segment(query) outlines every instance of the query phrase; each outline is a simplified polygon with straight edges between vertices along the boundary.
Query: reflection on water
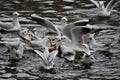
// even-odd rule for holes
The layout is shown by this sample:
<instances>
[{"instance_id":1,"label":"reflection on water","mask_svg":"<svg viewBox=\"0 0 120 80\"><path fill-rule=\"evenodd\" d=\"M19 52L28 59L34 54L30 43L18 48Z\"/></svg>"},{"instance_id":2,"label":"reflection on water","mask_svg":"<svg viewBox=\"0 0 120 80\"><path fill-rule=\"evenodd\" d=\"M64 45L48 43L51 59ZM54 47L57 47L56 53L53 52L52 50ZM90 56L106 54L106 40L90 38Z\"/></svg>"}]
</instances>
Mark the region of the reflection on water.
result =
<instances>
[{"instance_id":1,"label":"reflection on water","mask_svg":"<svg viewBox=\"0 0 120 80\"><path fill-rule=\"evenodd\" d=\"M56 58L58 59L55 60L56 66L57 69L58 67L58 71L54 74L43 72L38 69L39 65L39 58L36 54L30 53L26 53L24 59L19 62L17 66L8 66L11 64L6 56L8 56L8 53L5 53L6 49L7 48L3 48L3 46L0 46L0 80L4 79L15 80L16 77L19 80L28 79L26 80L45 79L59 79L82 80L89 80L94 79L94 80L98 79L100 80L107 79L112 80L110 79L115 79L120 80L120 63L119 65L120 59L120 42L118 42L114 44L113 48L110 49L112 56L108 56L109 53L105 52L97 52L94 54L96 59L96 60L95 64L90 68L92 69L83 69L76 63L71 65L71 63L65 63L63 59ZM31 26L40 26L29 22L31 21L25 18L28 14L35 13L50 20L57 25L61 24L59 23L60 19L62 16L66 16L69 20L69 22L84 18L91 18L95 20L94 23L95 24L99 24L113 26L116 28L118 28L118 31L104 31L102 32L96 37L97 41L101 42L102 43L111 43L119 39L120 34L120 28L119 30L120 24L120 3L115 7L111 15L111 18L107 19L100 19L96 18L95 13L96 15L96 7L88 0L0 0L0 21L9 22L11 22L12 18L10 18L12 12L14 11L18 11L22 14L24 14L20 16L20 22L22 26L22 27ZM4 36L12 36L15 34L4 34ZM110 0L106 0L107 2ZM2 53L4 52L5 54ZM37 70L36 68L37 66Z\"/></svg>"}]
</instances>

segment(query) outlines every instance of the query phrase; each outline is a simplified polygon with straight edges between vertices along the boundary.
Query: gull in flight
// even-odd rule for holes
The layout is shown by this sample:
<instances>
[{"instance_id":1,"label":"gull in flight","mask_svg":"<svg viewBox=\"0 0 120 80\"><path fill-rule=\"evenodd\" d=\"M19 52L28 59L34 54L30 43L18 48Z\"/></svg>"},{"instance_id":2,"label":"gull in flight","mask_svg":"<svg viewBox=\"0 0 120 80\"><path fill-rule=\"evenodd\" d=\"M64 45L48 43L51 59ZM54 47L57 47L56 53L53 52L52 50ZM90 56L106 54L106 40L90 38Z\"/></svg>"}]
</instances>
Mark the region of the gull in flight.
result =
<instances>
[{"instance_id":1,"label":"gull in flight","mask_svg":"<svg viewBox=\"0 0 120 80\"><path fill-rule=\"evenodd\" d=\"M9 52L9 59L21 59L23 55L23 53L25 49L25 44L19 40L21 39L19 38L14 38L10 39L8 38L5 38L1 39L0 45L1 44L3 44L8 48Z\"/></svg>"},{"instance_id":2,"label":"gull in flight","mask_svg":"<svg viewBox=\"0 0 120 80\"><path fill-rule=\"evenodd\" d=\"M105 8L104 2L106 1L100 1L90 0L91 2L95 4L98 8L98 16L106 16L104 17L110 16L112 10L119 0L113 0L109 1L109 2L106 6Z\"/></svg>"},{"instance_id":3,"label":"gull in flight","mask_svg":"<svg viewBox=\"0 0 120 80\"><path fill-rule=\"evenodd\" d=\"M38 54L40 56L41 60L41 65L44 69L48 70L52 69L54 64L54 60L58 52L58 50L55 50L51 52L50 53L48 49L45 45L45 49L43 53L42 52L38 50L34 50L34 52Z\"/></svg>"},{"instance_id":4,"label":"gull in flight","mask_svg":"<svg viewBox=\"0 0 120 80\"><path fill-rule=\"evenodd\" d=\"M9 32L10 30L10 32L19 31L21 28L18 18L19 15L21 15L17 12L13 12L12 19L13 17L12 23L0 22L0 30L7 31Z\"/></svg>"}]
</instances>

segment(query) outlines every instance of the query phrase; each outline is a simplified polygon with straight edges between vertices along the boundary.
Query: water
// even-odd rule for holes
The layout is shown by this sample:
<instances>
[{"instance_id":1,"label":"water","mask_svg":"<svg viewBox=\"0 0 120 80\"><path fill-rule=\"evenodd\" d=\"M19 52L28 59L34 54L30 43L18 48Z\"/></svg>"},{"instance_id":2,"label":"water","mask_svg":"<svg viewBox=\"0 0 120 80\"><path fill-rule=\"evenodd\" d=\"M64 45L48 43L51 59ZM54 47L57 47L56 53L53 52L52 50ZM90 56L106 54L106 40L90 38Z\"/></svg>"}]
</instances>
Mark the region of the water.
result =
<instances>
[{"instance_id":1,"label":"water","mask_svg":"<svg viewBox=\"0 0 120 80\"><path fill-rule=\"evenodd\" d=\"M81 19L87 18L91 19L91 18L95 20L92 24L97 24L105 26L112 26L117 29L116 31L112 31L108 30L104 31L101 31L99 35L97 35L96 40L101 43L108 44L113 44L113 47L109 48L109 52L102 52L98 51L93 54L94 55L96 60L95 61L94 65L92 65L90 69L85 69L80 65L79 64L78 59L77 62L67 62L62 58L60 58L56 57L55 62L55 70L51 71L44 71L40 70L40 59L38 55L32 52L25 52L23 59L22 59L18 62L14 63L8 60L8 55L6 46L0 45L0 80L51 80L101 80L112 80L110 79L116 80L120 80L120 63L119 65L120 59L120 3L114 8L110 18L100 19L95 16L96 14L96 7L88 0L0 0L0 21L9 22L12 20L11 15L13 11L17 11L22 14L19 19L22 26L23 27L27 27L31 26L32 27L36 27L36 26L41 28L40 26L34 23L27 19L26 18L29 14L34 13L38 14L38 15L48 19L54 23L56 25L60 25L60 21L61 17L65 16L68 18L69 22L75 21ZM13 33L3 33L3 37L15 37L17 36ZM108 0L107 0L105 1L110 1Z\"/></svg>"}]
</instances>

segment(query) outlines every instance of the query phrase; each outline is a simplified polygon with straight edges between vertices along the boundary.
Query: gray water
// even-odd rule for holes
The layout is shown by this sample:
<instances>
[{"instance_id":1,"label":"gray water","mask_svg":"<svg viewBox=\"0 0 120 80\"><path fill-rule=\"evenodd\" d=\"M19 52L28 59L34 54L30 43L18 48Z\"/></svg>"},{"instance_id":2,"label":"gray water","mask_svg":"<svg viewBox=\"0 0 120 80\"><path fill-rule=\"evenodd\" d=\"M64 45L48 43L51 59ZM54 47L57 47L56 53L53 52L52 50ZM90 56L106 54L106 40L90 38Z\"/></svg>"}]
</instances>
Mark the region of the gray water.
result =
<instances>
[{"instance_id":1,"label":"gray water","mask_svg":"<svg viewBox=\"0 0 120 80\"><path fill-rule=\"evenodd\" d=\"M99 19L96 15L96 7L88 0L0 0L0 21L7 22L11 22L12 18L11 19L11 15L13 11L17 11L21 14L22 14L19 19L22 26L23 27L35 27L40 28L41 31L38 31L40 35L42 30L43 32L44 30L41 26L34 23L27 19L25 18L30 14L35 13L43 17L48 19L54 23L54 24L59 26L61 17L65 16L68 18L69 22L75 21L81 19L92 19L94 20L93 24L97 24L105 26L112 26L117 30L108 30L102 31L96 36L96 40L101 43L108 44L113 44L113 46L107 51L102 52L98 51L92 54L95 56L95 63L88 69L82 68L84 67L79 64L79 60L77 57L75 61L71 62L67 62L62 58L56 57L55 62L55 66L54 70L50 71L45 71L40 69L40 57L36 54L30 51L28 52L27 50L24 54L24 58L17 62L10 62L8 56L9 54L6 47L2 45L0 45L0 80L120 80L120 2L113 10L110 18L103 18ZM2 33L2 37L7 37L12 38L17 37L17 35L13 33ZM110 0L105 0L108 1Z\"/></svg>"}]
</instances>

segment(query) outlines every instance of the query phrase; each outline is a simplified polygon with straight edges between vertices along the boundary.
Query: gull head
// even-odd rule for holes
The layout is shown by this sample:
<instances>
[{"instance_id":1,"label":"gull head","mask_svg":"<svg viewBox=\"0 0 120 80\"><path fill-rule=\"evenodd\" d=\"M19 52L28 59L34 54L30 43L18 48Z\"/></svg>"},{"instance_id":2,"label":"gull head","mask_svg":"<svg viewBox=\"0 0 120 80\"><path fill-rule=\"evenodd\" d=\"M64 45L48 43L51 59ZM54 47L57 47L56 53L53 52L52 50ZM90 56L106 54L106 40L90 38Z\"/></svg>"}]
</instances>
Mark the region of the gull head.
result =
<instances>
[{"instance_id":1,"label":"gull head","mask_svg":"<svg viewBox=\"0 0 120 80\"><path fill-rule=\"evenodd\" d=\"M13 16L19 16L20 15L16 10L14 13L13 11Z\"/></svg>"},{"instance_id":2,"label":"gull head","mask_svg":"<svg viewBox=\"0 0 120 80\"><path fill-rule=\"evenodd\" d=\"M69 20L65 17L63 17L60 19L67 22Z\"/></svg>"},{"instance_id":3,"label":"gull head","mask_svg":"<svg viewBox=\"0 0 120 80\"><path fill-rule=\"evenodd\" d=\"M62 17L61 19L61 23L62 27L66 25L68 20L66 17Z\"/></svg>"}]
</instances>

